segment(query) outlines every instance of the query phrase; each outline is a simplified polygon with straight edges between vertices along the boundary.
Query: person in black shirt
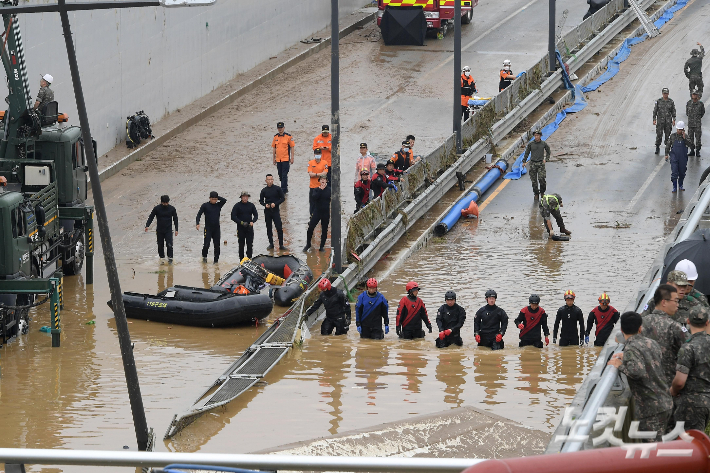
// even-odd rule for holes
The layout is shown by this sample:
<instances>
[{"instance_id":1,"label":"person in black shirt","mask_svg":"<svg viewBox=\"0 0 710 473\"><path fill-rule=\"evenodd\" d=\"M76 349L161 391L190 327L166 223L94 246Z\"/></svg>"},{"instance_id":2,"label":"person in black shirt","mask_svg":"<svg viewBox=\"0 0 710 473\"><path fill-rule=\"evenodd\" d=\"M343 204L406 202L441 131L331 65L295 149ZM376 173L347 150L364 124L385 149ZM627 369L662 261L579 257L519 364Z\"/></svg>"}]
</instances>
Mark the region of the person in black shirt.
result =
<instances>
[{"instance_id":1,"label":"person in black shirt","mask_svg":"<svg viewBox=\"0 0 710 473\"><path fill-rule=\"evenodd\" d=\"M307 243L303 250L305 252L311 248L311 242L314 231L320 221L321 227L321 241L319 251L324 251L330 217L331 188L327 186L327 179L324 175L319 178L319 187L314 189L312 200L314 205L314 209L310 220L307 232Z\"/></svg>"},{"instance_id":2,"label":"person in black shirt","mask_svg":"<svg viewBox=\"0 0 710 473\"><path fill-rule=\"evenodd\" d=\"M519 347L523 347L531 345L539 348L543 348L541 329L545 337L545 345L549 345L549 329L547 325L547 315L544 309L539 306L540 298L537 294L531 294L529 301L529 305L523 308L514 322L521 331L519 338L520 338Z\"/></svg>"},{"instance_id":3,"label":"person in black shirt","mask_svg":"<svg viewBox=\"0 0 710 473\"><path fill-rule=\"evenodd\" d=\"M582 345L584 341L584 318L583 313L579 307L574 304L575 300L575 293L569 290L564 293L565 304L558 309L553 330L553 343L557 343L558 330L561 322L562 325L559 346ZM577 324L579 327L579 332L577 329Z\"/></svg>"},{"instance_id":4,"label":"person in black shirt","mask_svg":"<svg viewBox=\"0 0 710 473\"><path fill-rule=\"evenodd\" d=\"M219 196L216 191L211 191L209 197L209 202L203 203L198 212L196 218L196 228L199 232L200 220L203 214L205 215L204 239L202 251L203 263L207 263L207 256L211 240L214 247L214 263L218 263L220 252L220 224L219 222L221 210L227 201L225 198Z\"/></svg>"},{"instance_id":5,"label":"person in black shirt","mask_svg":"<svg viewBox=\"0 0 710 473\"><path fill-rule=\"evenodd\" d=\"M319 297L307 311L305 316L306 320L323 305L325 309L325 318L321 325L321 335L331 335L335 328L335 335L342 335L347 334L351 321L350 306L347 297L343 291L333 287L328 278L324 278L317 284L320 291ZM325 176L321 179L327 180Z\"/></svg>"},{"instance_id":6,"label":"person in black shirt","mask_svg":"<svg viewBox=\"0 0 710 473\"><path fill-rule=\"evenodd\" d=\"M178 236L178 216L175 208L169 204L170 200L168 194L161 196L161 204L154 207L145 225L145 232L147 232L154 218L156 218L156 232L159 258L165 258L165 246L167 246L167 255L170 263L172 263L173 257L173 236L172 225L174 221L175 230L174 235Z\"/></svg>"},{"instance_id":7,"label":"person in black shirt","mask_svg":"<svg viewBox=\"0 0 710 473\"><path fill-rule=\"evenodd\" d=\"M479 346L489 347L493 350L504 349L504 343L503 338L506 332L509 320L505 311L496 305L497 298L497 294L494 290L490 289L485 293L487 304L478 310L474 319L474 329L475 339Z\"/></svg>"},{"instance_id":8,"label":"person in black shirt","mask_svg":"<svg viewBox=\"0 0 710 473\"><path fill-rule=\"evenodd\" d=\"M240 195L240 201L235 204L231 212L231 220L236 223L237 227L239 248L239 253L240 261L243 260L245 255L244 250L246 242L246 254L247 258L251 259L253 254L253 246L254 234L253 225L258 219L258 214L255 205L249 201L250 194L246 191L242 191Z\"/></svg>"},{"instance_id":9,"label":"person in black shirt","mask_svg":"<svg viewBox=\"0 0 710 473\"><path fill-rule=\"evenodd\" d=\"M436 322L439 330L439 334L435 342L437 348L449 347L452 343L458 346L463 346L463 341L460 335L460 331L466 319L466 313L465 309L456 303L456 295L454 291L450 290L445 293L445 304L440 307L437 313Z\"/></svg>"},{"instance_id":10,"label":"person in black shirt","mask_svg":"<svg viewBox=\"0 0 710 473\"><path fill-rule=\"evenodd\" d=\"M384 163L378 163L377 166L377 173L373 176L370 187L373 192L373 199L374 199L382 195L387 188L391 188L395 190L395 193L399 189L392 183L388 181L386 173L386 167Z\"/></svg>"},{"instance_id":11,"label":"person in black shirt","mask_svg":"<svg viewBox=\"0 0 710 473\"><path fill-rule=\"evenodd\" d=\"M268 250L274 249L274 245L272 229L272 222L276 229L280 246L280 250L289 250L284 244L283 233L279 207L285 200L285 195L281 187L274 185L274 179L272 174L266 174L266 186L261 191L259 201L264 208L264 216L267 235L269 242Z\"/></svg>"},{"instance_id":12,"label":"person in black shirt","mask_svg":"<svg viewBox=\"0 0 710 473\"><path fill-rule=\"evenodd\" d=\"M596 326L594 346L604 346L620 316L619 312L614 307L610 305L610 298L605 291L598 297L599 305L592 310L589 314L587 321L585 337L585 343L589 344L589 335L595 323Z\"/></svg>"}]
</instances>

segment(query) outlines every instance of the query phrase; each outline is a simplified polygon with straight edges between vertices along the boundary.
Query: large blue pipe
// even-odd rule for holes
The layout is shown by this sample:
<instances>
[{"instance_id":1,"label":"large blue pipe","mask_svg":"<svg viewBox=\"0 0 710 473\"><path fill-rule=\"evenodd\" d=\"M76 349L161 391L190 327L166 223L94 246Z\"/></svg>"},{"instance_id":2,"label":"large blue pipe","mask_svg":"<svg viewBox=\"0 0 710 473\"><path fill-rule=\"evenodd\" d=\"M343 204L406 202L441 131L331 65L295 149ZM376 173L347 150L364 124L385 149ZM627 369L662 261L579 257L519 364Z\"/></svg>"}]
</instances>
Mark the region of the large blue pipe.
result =
<instances>
[{"instance_id":1,"label":"large blue pipe","mask_svg":"<svg viewBox=\"0 0 710 473\"><path fill-rule=\"evenodd\" d=\"M470 203L477 201L492 185L498 178L504 174L507 169L508 165L506 161L501 159L473 186L472 191L468 193L457 202L450 211L435 227L434 231L436 235L441 236L447 233L454 226L461 216L461 211L469 207Z\"/></svg>"}]
</instances>

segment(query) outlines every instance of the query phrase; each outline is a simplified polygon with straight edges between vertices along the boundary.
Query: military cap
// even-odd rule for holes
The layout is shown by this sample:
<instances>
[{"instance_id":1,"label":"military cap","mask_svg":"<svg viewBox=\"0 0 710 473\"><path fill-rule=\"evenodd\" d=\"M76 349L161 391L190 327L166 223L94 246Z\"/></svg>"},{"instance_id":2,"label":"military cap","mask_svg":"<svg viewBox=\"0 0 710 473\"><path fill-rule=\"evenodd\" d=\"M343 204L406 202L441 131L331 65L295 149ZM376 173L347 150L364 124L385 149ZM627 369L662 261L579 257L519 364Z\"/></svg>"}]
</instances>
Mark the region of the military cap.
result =
<instances>
[{"instance_id":1,"label":"military cap","mask_svg":"<svg viewBox=\"0 0 710 473\"><path fill-rule=\"evenodd\" d=\"M668 273L667 278L667 283L673 283L680 286L686 286L689 284L688 282L686 273L678 270L673 270Z\"/></svg>"},{"instance_id":2,"label":"military cap","mask_svg":"<svg viewBox=\"0 0 710 473\"><path fill-rule=\"evenodd\" d=\"M285 122L278 122L277 124L277 128L281 128L285 126L284 123Z\"/></svg>"},{"instance_id":3,"label":"military cap","mask_svg":"<svg viewBox=\"0 0 710 473\"><path fill-rule=\"evenodd\" d=\"M532 134L537 135L541 135L542 137L542 132L541 130L537 130Z\"/></svg>"},{"instance_id":4,"label":"military cap","mask_svg":"<svg viewBox=\"0 0 710 473\"><path fill-rule=\"evenodd\" d=\"M242 191L240 195L240 198L244 196L246 196L251 197L248 191Z\"/></svg>"},{"instance_id":5,"label":"military cap","mask_svg":"<svg viewBox=\"0 0 710 473\"><path fill-rule=\"evenodd\" d=\"M662 91L662 93L669 93L669 89L667 88L663 88Z\"/></svg>"},{"instance_id":6,"label":"military cap","mask_svg":"<svg viewBox=\"0 0 710 473\"><path fill-rule=\"evenodd\" d=\"M315 148L314 150L314 154L321 154L321 148L317 147L319 148Z\"/></svg>"},{"instance_id":7,"label":"military cap","mask_svg":"<svg viewBox=\"0 0 710 473\"><path fill-rule=\"evenodd\" d=\"M699 304L697 304L690 309L688 318L691 324L696 325L704 325L709 319L710 313L707 308Z\"/></svg>"},{"instance_id":8,"label":"military cap","mask_svg":"<svg viewBox=\"0 0 710 473\"><path fill-rule=\"evenodd\" d=\"M402 146L404 147L408 147L410 143L409 142L408 140L404 140L403 142L402 140Z\"/></svg>"},{"instance_id":9,"label":"military cap","mask_svg":"<svg viewBox=\"0 0 710 473\"><path fill-rule=\"evenodd\" d=\"M363 142L359 144L360 148L366 148L368 147L367 144L368 143Z\"/></svg>"}]
</instances>

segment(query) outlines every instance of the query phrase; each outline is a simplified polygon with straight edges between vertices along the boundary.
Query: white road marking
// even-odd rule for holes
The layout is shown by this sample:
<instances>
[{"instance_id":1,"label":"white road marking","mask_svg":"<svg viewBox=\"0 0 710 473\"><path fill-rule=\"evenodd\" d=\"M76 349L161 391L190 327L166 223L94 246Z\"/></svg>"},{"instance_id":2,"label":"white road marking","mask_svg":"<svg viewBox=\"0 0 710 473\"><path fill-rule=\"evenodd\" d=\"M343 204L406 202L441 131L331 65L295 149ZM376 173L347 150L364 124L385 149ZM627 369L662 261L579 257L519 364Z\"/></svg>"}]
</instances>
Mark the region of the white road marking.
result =
<instances>
[{"instance_id":1,"label":"white road marking","mask_svg":"<svg viewBox=\"0 0 710 473\"><path fill-rule=\"evenodd\" d=\"M648 177L644 183L639 189L633 199L630 201L625 210L626 212L630 212L636 204L647 188L667 162L662 158L653 171Z\"/></svg>"}]
</instances>

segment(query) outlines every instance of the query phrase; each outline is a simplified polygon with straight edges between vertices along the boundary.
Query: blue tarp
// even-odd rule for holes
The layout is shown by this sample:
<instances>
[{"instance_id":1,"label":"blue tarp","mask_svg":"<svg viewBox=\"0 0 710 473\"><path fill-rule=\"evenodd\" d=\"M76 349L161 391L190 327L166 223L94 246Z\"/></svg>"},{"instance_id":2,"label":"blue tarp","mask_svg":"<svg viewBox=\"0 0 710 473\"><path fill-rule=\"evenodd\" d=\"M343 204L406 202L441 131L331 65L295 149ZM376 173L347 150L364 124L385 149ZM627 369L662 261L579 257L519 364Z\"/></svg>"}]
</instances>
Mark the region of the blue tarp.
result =
<instances>
[{"instance_id":1,"label":"blue tarp","mask_svg":"<svg viewBox=\"0 0 710 473\"><path fill-rule=\"evenodd\" d=\"M546 140L552 133L558 129L561 122L565 118L567 113L575 113L585 108L587 104L582 93L595 90L613 77L618 73L620 67L620 63L626 60L630 54L630 47L639 43L647 39L647 34L643 34L642 36L625 40L621 48L615 57L609 61L606 71L594 81L584 87L575 86L575 101L574 105L558 113L554 122L541 129L543 134L542 139ZM675 12L685 7L689 0L678 0L676 4L665 12L654 24L657 28L661 28L662 26L673 18ZM524 151L516 160L512 167L510 172L504 177L507 179L520 179L523 175L527 173L527 169L522 167ZM567 88L572 88L567 84L571 84L563 68L563 79ZM558 59L562 65L562 62L559 52L557 52Z\"/></svg>"},{"instance_id":2,"label":"blue tarp","mask_svg":"<svg viewBox=\"0 0 710 473\"><path fill-rule=\"evenodd\" d=\"M470 106L482 106L489 102L492 99L481 99L477 100L469 99L468 104Z\"/></svg>"}]
</instances>

